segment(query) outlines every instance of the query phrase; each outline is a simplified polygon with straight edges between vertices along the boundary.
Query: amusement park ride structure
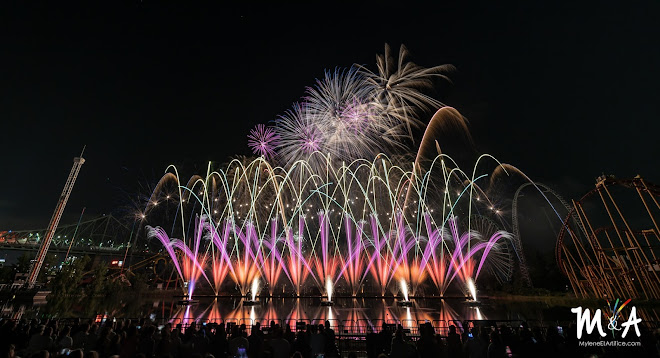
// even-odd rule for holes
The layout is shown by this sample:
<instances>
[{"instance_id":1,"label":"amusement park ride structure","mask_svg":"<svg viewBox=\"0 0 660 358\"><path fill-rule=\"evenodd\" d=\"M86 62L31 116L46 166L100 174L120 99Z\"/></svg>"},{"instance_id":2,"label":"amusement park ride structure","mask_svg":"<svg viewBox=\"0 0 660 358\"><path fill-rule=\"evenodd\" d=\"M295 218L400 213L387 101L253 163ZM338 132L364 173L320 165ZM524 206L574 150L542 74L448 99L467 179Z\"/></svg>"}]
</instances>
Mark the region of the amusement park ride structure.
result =
<instances>
[{"instance_id":1,"label":"amusement park ride structure","mask_svg":"<svg viewBox=\"0 0 660 358\"><path fill-rule=\"evenodd\" d=\"M519 260L520 271L525 284L529 287L533 286L526 260L521 237L521 233L518 214L519 210L519 205L518 203L524 189L530 187L536 188L543 196L547 201L549 195L559 201L566 210L569 211L573 208L560 195L544 184L537 182L529 182L522 185L516 190L512 204L512 225L513 237L512 241L515 251L518 256Z\"/></svg>"},{"instance_id":2,"label":"amusement park ride structure","mask_svg":"<svg viewBox=\"0 0 660 358\"><path fill-rule=\"evenodd\" d=\"M30 270L26 284L28 288L33 288L35 284L41 268L56 230L79 172L85 160L82 156L84 152L84 147L80 156L74 158L74 162L71 170L52 216L46 232L46 235L41 243L38 253Z\"/></svg>"},{"instance_id":3,"label":"amusement park ride structure","mask_svg":"<svg viewBox=\"0 0 660 358\"><path fill-rule=\"evenodd\" d=\"M658 224L660 187L646 181L639 176L631 179L617 179L611 176L602 176L597 179L596 187L577 201L573 201L572 209L567 216L559 233L556 245L557 265L568 278L576 296L584 298L619 298L660 299L660 230Z\"/></svg>"}]
</instances>

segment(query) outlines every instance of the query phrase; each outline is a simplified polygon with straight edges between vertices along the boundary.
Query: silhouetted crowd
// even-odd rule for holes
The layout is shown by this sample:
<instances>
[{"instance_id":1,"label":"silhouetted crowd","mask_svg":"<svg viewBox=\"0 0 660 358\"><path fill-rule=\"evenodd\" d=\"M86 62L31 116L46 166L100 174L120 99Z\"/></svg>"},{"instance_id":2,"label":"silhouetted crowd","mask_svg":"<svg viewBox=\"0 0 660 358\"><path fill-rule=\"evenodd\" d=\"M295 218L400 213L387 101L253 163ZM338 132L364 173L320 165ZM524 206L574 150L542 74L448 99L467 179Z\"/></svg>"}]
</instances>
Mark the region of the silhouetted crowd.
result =
<instances>
[{"instance_id":1,"label":"silhouetted crowd","mask_svg":"<svg viewBox=\"0 0 660 358\"><path fill-rule=\"evenodd\" d=\"M0 324L0 348L4 358L205 358L235 357L246 358L292 358L340 357L335 332L327 321L322 325L306 324L293 329L288 325L281 326L272 321L266 328L258 324L251 327L233 324L192 324L184 329L181 325L166 324L159 327L144 321L119 320L100 323L65 320L28 321L2 320ZM414 358L439 357L482 358L519 357L624 357L633 356L660 357L659 334L644 330L641 338L643 345L637 348L628 347L620 349L594 348L577 349L577 340L573 327L567 327L563 333L555 326L543 331L539 328L529 328L526 324L513 328L507 326L493 327L474 327L461 332L451 325L445 335L438 335L430 323L420 325L418 335L412 336L401 326L384 325L378 333L367 327L366 335L346 336L341 339L350 347L344 355L351 358L366 354L367 358ZM583 339L600 339L592 335L586 335Z\"/></svg>"},{"instance_id":2,"label":"silhouetted crowd","mask_svg":"<svg viewBox=\"0 0 660 358\"><path fill-rule=\"evenodd\" d=\"M329 323L317 325L307 325L304 330L292 331L289 325L282 327L272 321L269 327L263 327L258 323L249 329L244 325L226 324L198 324L194 322L184 329L180 325L174 326L169 323L159 327L129 320L109 321L103 324L89 323L76 321L67 326L56 320L51 320L41 323L37 320L21 321L3 320L0 324L0 345L8 358L20 357L25 358L97 358L116 357L139 358L193 358L234 357L260 358L265 357L282 358L295 357L304 358L322 355L329 357L339 357L335 339L335 334Z\"/></svg>"},{"instance_id":3,"label":"silhouetted crowd","mask_svg":"<svg viewBox=\"0 0 660 358\"><path fill-rule=\"evenodd\" d=\"M514 328L504 325L497 327L486 326L469 328L460 333L454 325L449 326L445 336L438 335L430 323L419 325L419 337L413 341L406 335L406 331L399 325L393 333L385 324L377 334L370 329L366 336L367 358L401 357L406 358L425 358L430 357L453 358L494 358L517 357L560 357L564 358L577 357L660 357L660 336L657 331L653 333L643 329L642 348L627 347L620 349L613 349L597 347L579 348L574 324L567 328L559 327L550 327L544 330L539 327L531 328L524 322L521 326ZM600 340L595 331L582 337L585 340Z\"/></svg>"}]
</instances>

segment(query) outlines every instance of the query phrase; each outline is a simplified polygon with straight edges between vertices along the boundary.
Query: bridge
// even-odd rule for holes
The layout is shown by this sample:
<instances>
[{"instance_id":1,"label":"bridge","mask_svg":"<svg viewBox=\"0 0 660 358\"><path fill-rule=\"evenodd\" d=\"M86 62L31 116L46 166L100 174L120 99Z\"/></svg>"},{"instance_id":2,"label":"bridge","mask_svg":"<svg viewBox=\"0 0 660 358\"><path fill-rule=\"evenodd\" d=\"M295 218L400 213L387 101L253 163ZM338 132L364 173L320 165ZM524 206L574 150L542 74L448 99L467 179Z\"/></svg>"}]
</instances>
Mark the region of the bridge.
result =
<instances>
[{"instance_id":1,"label":"bridge","mask_svg":"<svg viewBox=\"0 0 660 358\"><path fill-rule=\"evenodd\" d=\"M134 240L133 236L137 230L137 226L134 231L111 215L105 215L100 217L75 224L59 226L55 232L48 252L57 253L85 254L114 253L125 251L130 241ZM0 231L0 250L37 251L46 234L47 228L36 230L6 231Z\"/></svg>"}]
</instances>

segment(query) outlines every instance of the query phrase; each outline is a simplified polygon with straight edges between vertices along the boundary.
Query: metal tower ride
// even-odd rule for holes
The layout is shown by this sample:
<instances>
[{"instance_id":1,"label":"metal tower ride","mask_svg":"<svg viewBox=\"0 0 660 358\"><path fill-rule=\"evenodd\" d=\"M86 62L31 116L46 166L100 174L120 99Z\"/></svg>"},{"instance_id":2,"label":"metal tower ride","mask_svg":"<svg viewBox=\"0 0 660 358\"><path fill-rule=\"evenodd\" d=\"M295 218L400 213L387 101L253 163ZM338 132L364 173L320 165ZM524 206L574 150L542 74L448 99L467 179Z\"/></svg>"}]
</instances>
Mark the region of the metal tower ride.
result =
<instances>
[{"instance_id":1,"label":"metal tower ride","mask_svg":"<svg viewBox=\"0 0 660 358\"><path fill-rule=\"evenodd\" d=\"M26 284L28 288L34 287L35 283L57 227L81 167L84 164L85 160L82 156L84 152L84 147L80 157L74 157L74 163L62 192L54 212L47 229L46 234L41 244L33 265L32 265Z\"/></svg>"}]
</instances>

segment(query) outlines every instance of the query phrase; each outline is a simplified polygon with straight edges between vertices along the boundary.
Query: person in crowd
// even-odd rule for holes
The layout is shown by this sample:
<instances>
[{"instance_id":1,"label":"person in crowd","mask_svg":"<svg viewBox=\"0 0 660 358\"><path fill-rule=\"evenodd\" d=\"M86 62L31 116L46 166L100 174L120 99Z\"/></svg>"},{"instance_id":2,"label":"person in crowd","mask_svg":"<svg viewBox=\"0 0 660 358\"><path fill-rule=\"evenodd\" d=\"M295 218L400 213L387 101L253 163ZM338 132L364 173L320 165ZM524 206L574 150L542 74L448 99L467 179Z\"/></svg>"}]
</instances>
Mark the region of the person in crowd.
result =
<instances>
[{"instance_id":1,"label":"person in crowd","mask_svg":"<svg viewBox=\"0 0 660 358\"><path fill-rule=\"evenodd\" d=\"M79 349L83 350L87 348L86 345L88 338L90 327L90 325L86 323L86 324L81 325L81 326L77 333L76 333L72 336L73 342L73 349Z\"/></svg>"},{"instance_id":2,"label":"person in crowd","mask_svg":"<svg viewBox=\"0 0 660 358\"><path fill-rule=\"evenodd\" d=\"M379 352L377 351L378 339L378 335L375 333L370 325L368 325L367 328L367 332L365 337L366 345L367 358L376 358Z\"/></svg>"},{"instance_id":3,"label":"person in crowd","mask_svg":"<svg viewBox=\"0 0 660 358\"><path fill-rule=\"evenodd\" d=\"M378 334L378 339L376 347L376 351L379 356L382 353L388 354L390 353L392 338L392 331L390 331L388 324L384 323L383 322L381 330Z\"/></svg>"},{"instance_id":4,"label":"person in crowd","mask_svg":"<svg viewBox=\"0 0 660 358\"><path fill-rule=\"evenodd\" d=\"M393 358L413 358L417 356L417 354L414 346L407 341L402 327L399 327L395 332L393 340L392 338L390 357Z\"/></svg>"},{"instance_id":5,"label":"person in crowd","mask_svg":"<svg viewBox=\"0 0 660 358\"><path fill-rule=\"evenodd\" d=\"M38 352L47 351L52 348L53 342L51 337L52 333L52 328L40 325L35 332L30 338L28 345L28 353L33 354Z\"/></svg>"},{"instance_id":6,"label":"person in crowd","mask_svg":"<svg viewBox=\"0 0 660 358\"><path fill-rule=\"evenodd\" d=\"M105 357L109 356L111 352L111 348L113 337L113 332L110 326L106 325L100 330L100 334L96 342L96 350L101 357Z\"/></svg>"},{"instance_id":7,"label":"person in crowd","mask_svg":"<svg viewBox=\"0 0 660 358\"><path fill-rule=\"evenodd\" d=\"M238 357L242 352L247 353L249 346L249 342L245 336L245 331L237 326L234 325L232 328L232 338L229 342L229 353L231 357Z\"/></svg>"},{"instance_id":8,"label":"person in crowd","mask_svg":"<svg viewBox=\"0 0 660 358\"><path fill-rule=\"evenodd\" d=\"M264 335L259 322L257 322L254 326L253 324L248 340L249 345L248 356L250 358L259 358L263 356L264 344Z\"/></svg>"},{"instance_id":9,"label":"person in crowd","mask_svg":"<svg viewBox=\"0 0 660 358\"><path fill-rule=\"evenodd\" d=\"M294 341L293 348L294 352L298 353L304 357L309 357L309 353L310 349L309 342L307 338L307 332L300 330L296 333L296 337Z\"/></svg>"},{"instance_id":10,"label":"person in crowd","mask_svg":"<svg viewBox=\"0 0 660 358\"><path fill-rule=\"evenodd\" d=\"M154 353L156 358L163 358L167 356L172 356L175 352L173 343L171 339L171 332L167 329L163 328L160 333L160 338L156 344Z\"/></svg>"},{"instance_id":11,"label":"person in crowd","mask_svg":"<svg viewBox=\"0 0 660 358\"><path fill-rule=\"evenodd\" d=\"M463 346L461 340L461 336L457 333L455 325L450 325L448 334L447 339L448 353L450 357L457 357L462 356L462 352Z\"/></svg>"},{"instance_id":12,"label":"person in crowd","mask_svg":"<svg viewBox=\"0 0 660 358\"><path fill-rule=\"evenodd\" d=\"M86 337L86 341L84 345L85 347L85 351L95 351L96 349L96 344L98 340L98 327L95 323L90 325L89 333Z\"/></svg>"},{"instance_id":13,"label":"person in crowd","mask_svg":"<svg viewBox=\"0 0 660 358\"><path fill-rule=\"evenodd\" d=\"M137 352L138 340L139 340L137 327L133 325L129 325L127 330L125 339L121 342L120 355L122 357L134 357Z\"/></svg>"},{"instance_id":14,"label":"person in crowd","mask_svg":"<svg viewBox=\"0 0 660 358\"><path fill-rule=\"evenodd\" d=\"M9 344L6 349L5 353L3 354L2 358L17 358L15 350L15 345L13 344Z\"/></svg>"},{"instance_id":15,"label":"person in crowd","mask_svg":"<svg viewBox=\"0 0 660 358\"><path fill-rule=\"evenodd\" d=\"M211 339L211 352L214 356L219 358L222 357L226 357L229 349L229 342L227 339L227 335L224 323L216 326L214 334Z\"/></svg>"},{"instance_id":16,"label":"person in crowd","mask_svg":"<svg viewBox=\"0 0 660 358\"><path fill-rule=\"evenodd\" d=\"M416 348L420 358L437 357L439 350L438 343L432 326L429 322L424 324L420 325L420 337L416 343Z\"/></svg>"},{"instance_id":17,"label":"person in crowd","mask_svg":"<svg viewBox=\"0 0 660 358\"><path fill-rule=\"evenodd\" d=\"M154 335L155 331L155 327L150 325L149 326L143 327L139 338L137 348L137 352L143 354L147 358L152 358L153 356L155 345Z\"/></svg>"},{"instance_id":18,"label":"person in crowd","mask_svg":"<svg viewBox=\"0 0 660 358\"><path fill-rule=\"evenodd\" d=\"M505 346L502 341L499 333L497 328L490 333L490 343L488 347L487 354L487 358L506 358L506 350Z\"/></svg>"},{"instance_id":19,"label":"person in crowd","mask_svg":"<svg viewBox=\"0 0 660 358\"><path fill-rule=\"evenodd\" d=\"M319 355L324 354L325 350L325 338L322 332L318 330L323 328L323 325L317 325L313 324L309 326L309 346L311 354L311 357L315 357Z\"/></svg>"},{"instance_id":20,"label":"person in crowd","mask_svg":"<svg viewBox=\"0 0 660 358\"><path fill-rule=\"evenodd\" d=\"M481 339L481 335L479 329L475 327L471 327L468 332L467 337L464 343L464 351L467 358L480 358L485 355L487 346L483 340Z\"/></svg>"},{"instance_id":21,"label":"person in crowd","mask_svg":"<svg viewBox=\"0 0 660 358\"><path fill-rule=\"evenodd\" d=\"M327 357L338 357L339 355L338 349L336 343L336 337L335 332L332 328L329 321L327 319L325 322L325 328L323 331L325 339L325 352Z\"/></svg>"},{"instance_id":22,"label":"person in crowd","mask_svg":"<svg viewBox=\"0 0 660 358\"><path fill-rule=\"evenodd\" d=\"M72 349L73 345L73 340L71 336L70 337L71 330L71 326L67 326L63 328L61 333L57 341L57 349L60 350L66 349L68 350Z\"/></svg>"},{"instance_id":23,"label":"person in crowd","mask_svg":"<svg viewBox=\"0 0 660 358\"><path fill-rule=\"evenodd\" d=\"M283 338L287 340L291 346L292 346L295 340L295 334L291 329L291 327L289 323L286 323L284 327L284 331Z\"/></svg>"},{"instance_id":24,"label":"person in crowd","mask_svg":"<svg viewBox=\"0 0 660 358\"><path fill-rule=\"evenodd\" d=\"M273 330L272 336L268 343L272 358L289 358L291 351L291 345L284 337L282 328L276 327L277 328L272 328Z\"/></svg>"}]
</instances>

